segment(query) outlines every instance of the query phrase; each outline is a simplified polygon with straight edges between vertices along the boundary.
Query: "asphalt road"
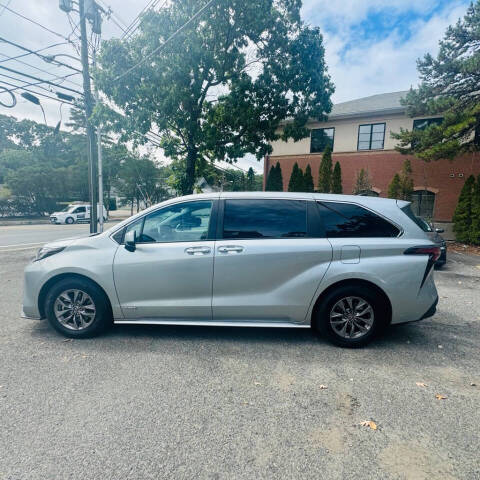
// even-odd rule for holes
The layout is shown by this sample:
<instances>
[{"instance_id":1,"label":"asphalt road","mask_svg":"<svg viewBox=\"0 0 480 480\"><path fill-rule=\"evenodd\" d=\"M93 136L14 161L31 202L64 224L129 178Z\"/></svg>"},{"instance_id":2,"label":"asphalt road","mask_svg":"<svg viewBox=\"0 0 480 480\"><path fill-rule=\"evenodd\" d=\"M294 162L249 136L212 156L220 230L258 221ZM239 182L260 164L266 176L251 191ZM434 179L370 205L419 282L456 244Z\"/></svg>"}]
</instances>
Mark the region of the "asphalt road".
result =
<instances>
[{"instance_id":1,"label":"asphalt road","mask_svg":"<svg viewBox=\"0 0 480 480\"><path fill-rule=\"evenodd\" d=\"M19 319L23 268L34 250L0 251L0 480L79 479L157 479L161 478L270 479L473 479L480 479L479 442L480 420L480 259L456 255L436 277L441 298L438 312L433 318L414 324L392 327L382 339L362 350L345 350L334 347L304 330L120 326L98 339L67 341L49 328L46 322ZM372 419L378 426L376 431L360 423ZM436 394L448 397L439 401Z\"/></svg>"}]
</instances>

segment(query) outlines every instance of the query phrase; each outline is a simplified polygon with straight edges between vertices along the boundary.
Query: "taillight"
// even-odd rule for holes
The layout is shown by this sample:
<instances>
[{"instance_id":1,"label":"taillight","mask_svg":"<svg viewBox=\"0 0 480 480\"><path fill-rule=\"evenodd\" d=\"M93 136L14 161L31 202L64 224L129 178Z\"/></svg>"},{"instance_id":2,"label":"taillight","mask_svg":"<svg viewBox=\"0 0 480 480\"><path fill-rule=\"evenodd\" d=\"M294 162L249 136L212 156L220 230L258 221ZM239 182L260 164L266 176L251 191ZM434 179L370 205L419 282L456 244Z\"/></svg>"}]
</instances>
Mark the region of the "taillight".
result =
<instances>
[{"instance_id":1,"label":"taillight","mask_svg":"<svg viewBox=\"0 0 480 480\"><path fill-rule=\"evenodd\" d=\"M435 263L439 258L441 254L441 249L437 246L432 245L430 246L424 246L412 247L405 250L404 254L413 255L429 255L431 262Z\"/></svg>"}]
</instances>

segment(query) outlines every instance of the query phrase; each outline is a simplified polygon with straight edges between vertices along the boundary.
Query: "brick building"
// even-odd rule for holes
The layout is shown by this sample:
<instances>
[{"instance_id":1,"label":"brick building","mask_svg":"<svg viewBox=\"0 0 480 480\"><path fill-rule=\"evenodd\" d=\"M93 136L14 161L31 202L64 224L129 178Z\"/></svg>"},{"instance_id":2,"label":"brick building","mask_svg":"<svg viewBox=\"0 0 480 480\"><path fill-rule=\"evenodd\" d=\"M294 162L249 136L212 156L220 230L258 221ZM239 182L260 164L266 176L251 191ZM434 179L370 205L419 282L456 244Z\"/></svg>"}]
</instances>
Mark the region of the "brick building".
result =
<instances>
[{"instance_id":1,"label":"brick building","mask_svg":"<svg viewBox=\"0 0 480 480\"><path fill-rule=\"evenodd\" d=\"M287 190L292 169L295 161L303 171L310 164L316 188L318 180L318 172L324 148L329 144L333 147L333 162L339 161L342 169L343 192L349 194L353 192L357 174L363 168L368 170L373 186L371 194L386 197L388 186L396 172L400 172L405 158L410 158L412 164L414 185L413 206L417 214L438 221L451 221L461 189L467 177L472 174L476 175L480 174L480 154L469 154L451 161L443 160L428 163L411 156L402 155L394 150L395 142L390 136L390 132L399 132L401 127L409 129L416 128L424 128L429 124L441 121L441 116L412 118L407 116L400 100L407 92L402 91L372 96L335 105L326 122L311 122L308 127L312 130L310 136L297 142L290 141L286 142L278 141L272 143L273 153L264 160L264 183L272 166L279 162L282 170L284 190Z\"/></svg>"}]
</instances>

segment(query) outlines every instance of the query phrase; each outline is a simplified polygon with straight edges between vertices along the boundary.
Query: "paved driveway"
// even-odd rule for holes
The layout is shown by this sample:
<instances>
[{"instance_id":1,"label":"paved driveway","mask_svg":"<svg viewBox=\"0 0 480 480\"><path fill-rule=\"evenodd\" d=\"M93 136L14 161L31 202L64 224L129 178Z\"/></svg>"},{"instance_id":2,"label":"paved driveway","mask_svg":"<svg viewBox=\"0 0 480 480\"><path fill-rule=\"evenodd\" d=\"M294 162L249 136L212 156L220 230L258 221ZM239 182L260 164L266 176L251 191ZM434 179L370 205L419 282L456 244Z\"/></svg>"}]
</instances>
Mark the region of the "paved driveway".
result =
<instances>
[{"instance_id":1,"label":"paved driveway","mask_svg":"<svg viewBox=\"0 0 480 480\"><path fill-rule=\"evenodd\" d=\"M476 260L455 255L437 278L441 298L437 316L422 322L391 328L384 338L362 350L345 350L333 347L304 330L119 326L101 338L69 342L52 331L46 323L19 319L22 268L34 251L0 252L0 479L16 480L31 479L189 479L194 478L257 479L480 479L479 446L480 416L480 271ZM377 430L359 424L366 420L374 420ZM448 397L440 401L435 394Z\"/></svg>"}]
</instances>

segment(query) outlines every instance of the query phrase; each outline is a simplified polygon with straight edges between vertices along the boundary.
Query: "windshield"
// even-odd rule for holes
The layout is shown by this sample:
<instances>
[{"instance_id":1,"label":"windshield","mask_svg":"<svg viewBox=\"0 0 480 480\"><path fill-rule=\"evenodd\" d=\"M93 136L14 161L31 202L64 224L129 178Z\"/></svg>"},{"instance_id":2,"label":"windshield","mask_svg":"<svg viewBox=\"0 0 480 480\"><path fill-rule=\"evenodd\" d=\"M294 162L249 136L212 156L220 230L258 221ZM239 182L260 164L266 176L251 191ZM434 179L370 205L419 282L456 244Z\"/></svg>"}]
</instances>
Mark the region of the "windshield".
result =
<instances>
[{"instance_id":1,"label":"windshield","mask_svg":"<svg viewBox=\"0 0 480 480\"><path fill-rule=\"evenodd\" d=\"M411 203L406 206L401 208L402 211L412 220L425 232L432 232L433 230L430 224L425 220L420 217L416 216L413 212L411 208Z\"/></svg>"},{"instance_id":2,"label":"windshield","mask_svg":"<svg viewBox=\"0 0 480 480\"><path fill-rule=\"evenodd\" d=\"M70 205L68 206L62 210L60 211L65 212L71 213L75 208L75 206Z\"/></svg>"}]
</instances>

